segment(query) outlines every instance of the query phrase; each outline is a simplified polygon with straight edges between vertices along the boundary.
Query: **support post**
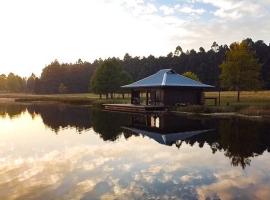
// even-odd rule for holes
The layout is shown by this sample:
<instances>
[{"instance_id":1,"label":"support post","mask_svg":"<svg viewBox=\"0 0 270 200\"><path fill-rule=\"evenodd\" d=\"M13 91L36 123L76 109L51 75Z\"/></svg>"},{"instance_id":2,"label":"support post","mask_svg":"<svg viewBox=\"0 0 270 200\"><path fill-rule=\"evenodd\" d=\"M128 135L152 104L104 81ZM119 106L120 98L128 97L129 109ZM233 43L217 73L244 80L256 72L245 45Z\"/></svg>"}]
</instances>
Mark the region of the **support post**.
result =
<instances>
[{"instance_id":1,"label":"support post","mask_svg":"<svg viewBox=\"0 0 270 200\"><path fill-rule=\"evenodd\" d=\"M134 102L134 90L131 90L131 104L135 103Z\"/></svg>"},{"instance_id":2,"label":"support post","mask_svg":"<svg viewBox=\"0 0 270 200\"><path fill-rule=\"evenodd\" d=\"M149 94L147 89L146 92L146 105L149 105Z\"/></svg>"},{"instance_id":3,"label":"support post","mask_svg":"<svg viewBox=\"0 0 270 200\"><path fill-rule=\"evenodd\" d=\"M221 88L219 87L218 101L218 104L220 107L221 103Z\"/></svg>"}]
</instances>

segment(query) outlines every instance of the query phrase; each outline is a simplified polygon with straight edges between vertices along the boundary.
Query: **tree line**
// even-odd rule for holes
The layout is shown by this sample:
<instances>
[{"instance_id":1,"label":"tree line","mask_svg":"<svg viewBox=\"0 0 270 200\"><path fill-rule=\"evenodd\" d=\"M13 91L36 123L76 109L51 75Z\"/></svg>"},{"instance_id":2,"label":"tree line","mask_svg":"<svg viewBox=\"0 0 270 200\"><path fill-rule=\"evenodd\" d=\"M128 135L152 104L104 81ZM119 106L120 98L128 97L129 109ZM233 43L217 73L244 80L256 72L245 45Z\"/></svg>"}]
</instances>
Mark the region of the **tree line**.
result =
<instances>
[{"instance_id":1,"label":"tree line","mask_svg":"<svg viewBox=\"0 0 270 200\"><path fill-rule=\"evenodd\" d=\"M181 74L188 72L192 72L201 81L207 84L214 85L217 89L221 87L225 89L249 89L249 88L234 84L233 86L221 80L222 78L221 74L223 69L222 65L227 59L228 53L233 50L235 43L229 45L218 45L215 41L207 52L202 46L197 52L193 49L185 51L179 46L172 52L165 56L156 57L152 55L145 57L133 57L128 54L125 55L123 59L115 58L109 58L104 60L100 59L96 60L92 63L83 61L80 59L74 63L60 63L56 60L45 66L39 78L33 74L27 78L23 78L11 73L7 76L2 74L0 77L0 91L9 91L13 92L24 91L28 92L49 94L56 93L78 93L93 92L107 95L119 91L121 85L143 78L152 74L161 69L170 68ZM261 88L266 89L270 89L270 44L268 45L261 40L255 42L251 39L247 38L240 43L246 43L246 47L254 54L254 58L259 64L259 73L256 73L260 81Z\"/></svg>"},{"instance_id":2,"label":"tree line","mask_svg":"<svg viewBox=\"0 0 270 200\"><path fill-rule=\"evenodd\" d=\"M15 92L26 91L27 86L27 82L26 79L12 73L10 73L6 76L5 74L0 75L0 91L6 91Z\"/></svg>"}]
</instances>

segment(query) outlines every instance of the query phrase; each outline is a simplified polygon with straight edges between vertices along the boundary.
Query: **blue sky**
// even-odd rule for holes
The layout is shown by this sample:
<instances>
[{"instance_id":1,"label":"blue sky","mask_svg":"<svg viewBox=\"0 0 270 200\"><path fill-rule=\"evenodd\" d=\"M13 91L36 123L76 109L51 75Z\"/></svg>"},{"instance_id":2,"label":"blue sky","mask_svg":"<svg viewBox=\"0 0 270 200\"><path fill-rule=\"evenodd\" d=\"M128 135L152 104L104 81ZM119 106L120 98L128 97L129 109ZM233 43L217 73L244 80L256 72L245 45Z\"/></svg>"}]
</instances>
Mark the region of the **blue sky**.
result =
<instances>
[{"instance_id":1,"label":"blue sky","mask_svg":"<svg viewBox=\"0 0 270 200\"><path fill-rule=\"evenodd\" d=\"M0 0L0 22L1 26L0 37L0 73L7 73L12 71L21 75L28 76L33 72L39 75L43 67L56 58L61 62L74 62L80 58L87 61L92 61L98 58L105 58L115 56L121 58L126 53L136 56L147 56L151 54L156 56L165 55L173 51L178 44L185 50L192 49L198 50L201 46L208 50L214 41L220 44L228 44L248 37L254 40L263 40L268 44L270 40L270 0L172 0L168 1L162 0L50 0L43 1L31 0L14 0L4 1Z\"/></svg>"}]
</instances>

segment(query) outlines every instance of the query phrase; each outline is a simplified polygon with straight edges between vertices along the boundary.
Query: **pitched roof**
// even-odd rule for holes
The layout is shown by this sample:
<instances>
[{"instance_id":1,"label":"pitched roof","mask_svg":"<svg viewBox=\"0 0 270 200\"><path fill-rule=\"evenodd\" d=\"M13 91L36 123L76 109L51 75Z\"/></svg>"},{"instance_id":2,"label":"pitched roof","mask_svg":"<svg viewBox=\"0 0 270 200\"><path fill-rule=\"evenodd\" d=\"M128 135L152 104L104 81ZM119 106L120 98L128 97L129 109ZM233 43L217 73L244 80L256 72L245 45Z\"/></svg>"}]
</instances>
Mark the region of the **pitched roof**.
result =
<instances>
[{"instance_id":1,"label":"pitched roof","mask_svg":"<svg viewBox=\"0 0 270 200\"><path fill-rule=\"evenodd\" d=\"M123 129L131 131L134 133L143 135L155 140L156 141L161 144L170 145L179 140L183 141L184 140L190 138L199 134L206 133L214 130L212 129L197 130L191 131L186 131L173 133L167 134L162 134L145 130L129 127L122 127Z\"/></svg>"},{"instance_id":2,"label":"pitched roof","mask_svg":"<svg viewBox=\"0 0 270 200\"><path fill-rule=\"evenodd\" d=\"M149 87L191 87L204 88L208 88L213 87L213 86L201 83L202 82L197 81L176 73L176 72L171 69L163 69L152 75L140 80L130 84L122 86L122 88L130 88Z\"/></svg>"}]
</instances>

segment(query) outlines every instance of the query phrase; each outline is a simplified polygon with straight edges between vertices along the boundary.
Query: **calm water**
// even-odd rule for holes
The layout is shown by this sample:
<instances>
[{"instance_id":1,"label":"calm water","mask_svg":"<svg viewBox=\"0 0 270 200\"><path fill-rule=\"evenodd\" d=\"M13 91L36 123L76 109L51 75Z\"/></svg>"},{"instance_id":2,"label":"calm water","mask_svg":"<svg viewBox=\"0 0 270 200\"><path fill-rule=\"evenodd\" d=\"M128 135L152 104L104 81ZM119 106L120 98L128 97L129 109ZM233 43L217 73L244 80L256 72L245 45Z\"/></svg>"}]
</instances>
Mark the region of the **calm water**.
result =
<instances>
[{"instance_id":1,"label":"calm water","mask_svg":"<svg viewBox=\"0 0 270 200\"><path fill-rule=\"evenodd\" d=\"M234 119L220 120L188 118L170 115L157 116L153 115L133 115L103 112L85 107L58 105L0 105L0 199L42 199L46 200L53 199L129 199L270 199L270 132L268 123Z\"/></svg>"}]
</instances>

